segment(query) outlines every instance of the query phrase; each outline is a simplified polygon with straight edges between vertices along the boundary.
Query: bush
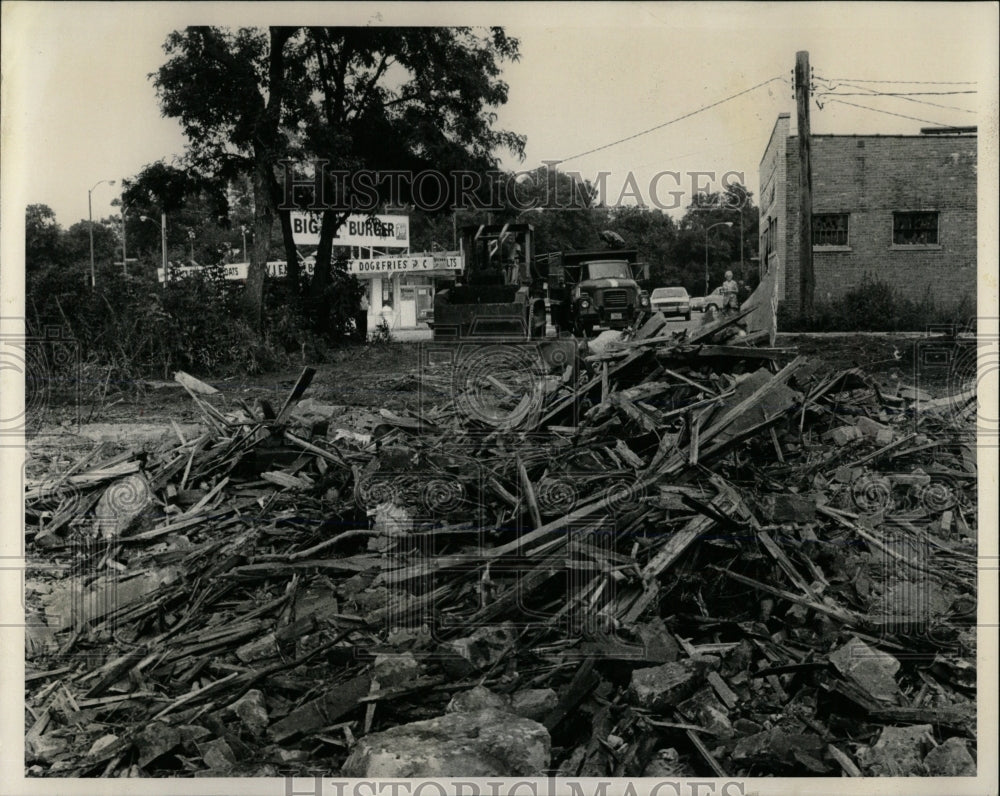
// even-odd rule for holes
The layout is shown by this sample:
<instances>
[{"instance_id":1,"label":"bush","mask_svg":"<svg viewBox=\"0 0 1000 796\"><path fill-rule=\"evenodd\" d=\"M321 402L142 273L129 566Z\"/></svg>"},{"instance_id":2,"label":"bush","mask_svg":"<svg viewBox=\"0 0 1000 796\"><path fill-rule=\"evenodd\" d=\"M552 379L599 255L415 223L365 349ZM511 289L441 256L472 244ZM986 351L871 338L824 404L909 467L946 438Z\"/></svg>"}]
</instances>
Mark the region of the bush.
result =
<instances>
[{"instance_id":1,"label":"bush","mask_svg":"<svg viewBox=\"0 0 1000 796\"><path fill-rule=\"evenodd\" d=\"M29 334L39 334L47 327L58 327L75 340L82 360L92 370L102 371L104 381L125 387L145 377L169 378L177 368L199 374L226 375L237 372L256 373L274 362L244 321L239 300L240 286L224 279L222 267L208 268L202 274L169 280L165 285L157 282L150 269L127 275L112 267L101 268L97 276L97 290L90 290L87 268L83 265L71 269L55 266L39 269L25 276Z\"/></svg>"},{"instance_id":2,"label":"bush","mask_svg":"<svg viewBox=\"0 0 1000 796\"><path fill-rule=\"evenodd\" d=\"M861 283L847 292L844 296L827 303L817 303L814 313L809 317L791 312L785 304L780 304L777 313L778 329L783 332L825 332L878 331L882 332L925 331L930 327L952 327L965 328L973 321L975 312L974 302L966 296L958 305L947 307L937 306L929 285L919 301L904 298L886 282L865 275Z\"/></svg>"}]
</instances>

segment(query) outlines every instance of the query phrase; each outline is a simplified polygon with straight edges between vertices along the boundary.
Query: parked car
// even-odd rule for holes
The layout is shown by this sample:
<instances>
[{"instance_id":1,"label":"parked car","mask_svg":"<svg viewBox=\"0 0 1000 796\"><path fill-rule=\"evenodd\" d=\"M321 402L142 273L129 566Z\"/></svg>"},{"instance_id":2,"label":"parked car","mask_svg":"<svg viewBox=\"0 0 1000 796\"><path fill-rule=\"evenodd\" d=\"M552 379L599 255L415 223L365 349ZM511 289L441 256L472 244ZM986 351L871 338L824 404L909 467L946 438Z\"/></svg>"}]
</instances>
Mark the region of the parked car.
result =
<instances>
[{"instance_id":1,"label":"parked car","mask_svg":"<svg viewBox=\"0 0 1000 796\"><path fill-rule=\"evenodd\" d=\"M692 310L706 311L710 305L717 311L722 309L724 300L720 286L704 297L691 297L690 304Z\"/></svg>"},{"instance_id":2,"label":"parked car","mask_svg":"<svg viewBox=\"0 0 1000 796\"><path fill-rule=\"evenodd\" d=\"M691 315L690 297L684 287L665 287L654 289L650 297L651 307L654 312L658 311L665 316L679 315L690 321Z\"/></svg>"}]
</instances>

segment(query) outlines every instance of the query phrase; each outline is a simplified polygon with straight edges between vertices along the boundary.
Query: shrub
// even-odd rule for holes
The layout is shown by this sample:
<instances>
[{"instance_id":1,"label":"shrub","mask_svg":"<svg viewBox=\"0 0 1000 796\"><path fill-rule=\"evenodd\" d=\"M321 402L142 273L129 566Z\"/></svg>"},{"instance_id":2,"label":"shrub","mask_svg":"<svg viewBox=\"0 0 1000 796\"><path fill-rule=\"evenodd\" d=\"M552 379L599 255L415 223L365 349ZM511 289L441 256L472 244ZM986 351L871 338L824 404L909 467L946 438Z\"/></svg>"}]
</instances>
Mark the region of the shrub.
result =
<instances>
[{"instance_id":1,"label":"shrub","mask_svg":"<svg viewBox=\"0 0 1000 796\"><path fill-rule=\"evenodd\" d=\"M861 283L839 298L827 303L818 303L809 317L791 312L784 303L778 306L778 329L784 332L925 331L930 327L953 326L965 329L973 320L975 311L973 302L966 296L958 305L947 307L937 305L929 285L919 301L904 298L886 282L865 275Z\"/></svg>"}]
</instances>

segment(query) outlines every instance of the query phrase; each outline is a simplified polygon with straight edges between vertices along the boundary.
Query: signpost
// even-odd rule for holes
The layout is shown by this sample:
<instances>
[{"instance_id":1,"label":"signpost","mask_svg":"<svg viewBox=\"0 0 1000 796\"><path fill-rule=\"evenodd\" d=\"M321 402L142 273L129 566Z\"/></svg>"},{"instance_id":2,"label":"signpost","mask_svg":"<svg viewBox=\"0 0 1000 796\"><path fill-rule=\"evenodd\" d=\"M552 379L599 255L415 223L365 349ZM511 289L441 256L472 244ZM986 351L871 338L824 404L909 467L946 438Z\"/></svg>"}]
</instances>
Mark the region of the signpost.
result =
<instances>
[{"instance_id":1,"label":"signpost","mask_svg":"<svg viewBox=\"0 0 1000 796\"><path fill-rule=\"evenodd\" d=\"M333 245L380 248L409 248L409 218L405 215L350 215L338 230L333 239ZM291 219L293 239L297 245L319 246L321 220L320 216L301 212L291 212Z\"/></svg>"}]
</instances>

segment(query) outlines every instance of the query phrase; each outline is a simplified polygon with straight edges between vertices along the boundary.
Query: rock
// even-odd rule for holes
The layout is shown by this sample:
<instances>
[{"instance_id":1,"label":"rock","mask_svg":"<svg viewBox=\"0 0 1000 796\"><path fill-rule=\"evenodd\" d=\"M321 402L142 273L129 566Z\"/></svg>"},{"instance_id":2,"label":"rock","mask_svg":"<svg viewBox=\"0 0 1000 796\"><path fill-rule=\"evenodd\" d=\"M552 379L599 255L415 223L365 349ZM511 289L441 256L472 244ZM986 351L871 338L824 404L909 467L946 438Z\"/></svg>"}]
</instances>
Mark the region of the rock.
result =
<instances>
[{"instance_id":1,"label":"rock","mask_svg":"<svg viewBox=\"0 0 1000 796\"><path fill-rule=\"evenodd\" d=\"M787 493L767 496L764 502L764 515L770 522L779 523L802 523L811 522L816 519L816 502L814 497Z\"/></svg>"},{"instance_id":2,"label":"rock","mask_svg":"<svg viewBox=\"0 0 1000 796\"><path fill-rule=\"evenodd\" d=\"M509 651L516 642L517 634L511 622L502 625L481 627L470 636L451 640L440 646L441 665L447 675L457 679L465 678L493 664Z\"/></svg>"},{"instance_id":3,"label":"rock","mask_svg":"<svg viewBox=\"0 0 1000 796\"><path fill-rule=\"evenodd\" d=\"M169 752L182 743L181 734L178 729L160 721L156 721L145 726L136 738L135 744L138 750L138 757L136 761L140 767L144 767L157 758Z\"/></svg>"},{"instance_id":4,"label":"rock","mask_svg":"<svg viewBox=\"0 0 1000 796\"><path fill-rule=\"evenodd\" d=\"M221 772L230 772L237 762L236 757L228 743L222 738L210 741L199 746L204 764L211 770Z\"/></svg>"},{"instance_id":5,"label":"rock","mask_svg":"<svg viewBox=\"0 0 1000 796\"><path fill-rule=\"evenodd\" d=\"M838 446L843 446L862 437L862 433L856 426L850 425L846 425L830 430L825 436L826 440Z\"/></svg>"},{"instance_id":6,"label":"rock","mask_svg":"<svg viewBox=\"0 0 1000 796\"><path fill-rule=\"evenodd\" d=\"M251 689L244 696L227 706L226 710L231 712L237 716L256 738L262 736L270 721L263 694L258 689Z\"/></svg>"},{"instance_id":7,"label":"rock","mask_svg":"<svg viewBox=\"0 0 1000 796\"><path fill-rule=\"evenodd\" d=\"M699 674L713 659L706 658L700 659L686 659L674 662L670 662L654 667L633 670L629 691L630 698L639 706L647 709L658 710L676 704L690 695L697 685Z\"/></svg>"},{"instance_id":8,"label":"rock","mask_svg":"<svg viewBox=\"0 0 1000 796\"><path fill-rule=\"evenodd\" d=\"M858 760L865 773L872 776L924 776L922 761L924 750L929 744L927 737L933 729L930 724L901 727L885 727L873 747L859 749L857 753Z\"/></svg>"},{"instance_id":9,"label":"rock","mask_svg":"<svg viewBox=\"0 0 1000 796\"><path fill-rule=\"evenodd\" d=\"M899 690L895 677L900 667L899 661L889 654L869 646L856 637L852 637L847 643L830 655L829 660L843 675L858 685L871 695L885 702L894 702Z\"/></svg>"},{"instance_id":10,"label":"rock","mask_svg":"<svg viewBox=\"0 0 1000 796\"><path fill-rule=\"evenodd\" d=\"M377 656L374 663L373 672L374 679L377 680L381 689L392 688L410 683L421 675L422 669L420 664L411 653L407 652L402 654L382 654Z\"/></svg>"},{"instance_id":11,"label":"rock","mask_svg":"<svg viewBox=\"0 0 1000 796\"><path fill-rule=\"evenodd\" d=\"M28 738L25 743L25 757L27 763L52 763L61 755L67 752L70 747L69 741L55 736L51 733L40 736Z\"/></svg>"},{"instance_id":12,"label":"rock","mask_svg":"<svg viewBox=\"0 0 1000 796\"><path fill-rule=\"evenodd\" d=\"M929 776L977 776L977 764L969 752L967 744L964 740L958 737L951 737L928 753L923 762Z\"/></svg>"},{"instance_id":13,"label":"rock","mask_svg":"<svg viewBox=\"0 0 1000 796\"><path fill-rule=\"evenodd\" d=\"M862 435L869 437L877 437L878 434L888 431L891 436L891 430L886 426L863 416L856 419L856 428L860 431Z\"/></svg>"},{"instance_id":14,"label":"rock","mask_svg":"<svg viewBox=\"0 0 1000 796\"><path fill-rule=\"evenodd\" d=\"M91 746L87 753L87 757L94 757L100 754L100 752L114 743L118 740L118 736L111 734L105 734L96 739Z\"/></svg>"},{"instance_id":15,"label":"rock","mask_svg":"<svg viewBox=\"0 0 1000 796\"><path fill-rule=\"evenodd\" d=\"M694 723L706 728L713 734L722 738L728 738L734 736L734 729L725 707L719 700L710 686L706 686L696 691L691 697L677 705L678 711Z\"/></svg>"},{"instance_id":16,"label":"rock","mask_svg":"<svg viewBox=\"0 0 1000 796\"><path fill-rule=\"evenodd\" d=\"M649 662L664 663L676 661L679 655L680 650L678 645L660 617L655 617L647 623L638 626L637 631L644 648L644 659Z\"/></svg>"},{"instance_id":17,"label":"rock","mask_svg":"<svg viewBox=\"0 0 1000 796\"><path fill-rule=\"evenodd\" d=\"M539 723L500 710L488 709L471 713L455 712L432 719L399 726L361 738L342 767L342 774L347 777L386 778L473 777L494 776L541 776L550 766L551 742L548 731Z\"/></svg>"},{"instance_id":18,"label":"rock","mask_svg":"<svg viewBox=\"0 0 1000 796\"><path fill-rule=\"evenodd\" d=\"M558 703L558 697L555 691L550 688L544 689L526 689L513 693L510 710L517 715L540 722L555 709Z\"/></svg>"},{"instance_id":19,"label":"rock","mask_svg":"<svg viewBox=\"0 0 1000 796\"><path fill-rule=\"evenodd\" d=\"M455 694L450 701L446 708L446 712L450 713L459 712L477 712L490 709L503 710L510 710L510 699L496 694L483 686L477 686L472 689Z\"/></svg>"},{"instance_id":20,"label":"rock","mask_svg":"<svg viewBox=\"0 0 1000 796\"><path fill-rule=\"evenodd\" d=\"M779 728L773 728L738 740L732 754L733 761L753 761L765 764L779 764L796 769L804 768L812 773L823 774L828 773L828 766L822 762L824 743L820 737L814 734L805 734L789 732Z\"/></svg>"},{"instance_id":21,"label":"rock","mask_svg":"<svg viewBox=\"0 0 1000 796\"><path fill-rule=\"evenodd\" d=\"M147 513L154 500L152 491L145 477L140 473L134 473L112 483L102 495L95 509L95 533L106 539L116 538L125 532L143 515Z\"/></svg>"}]
</instances>

